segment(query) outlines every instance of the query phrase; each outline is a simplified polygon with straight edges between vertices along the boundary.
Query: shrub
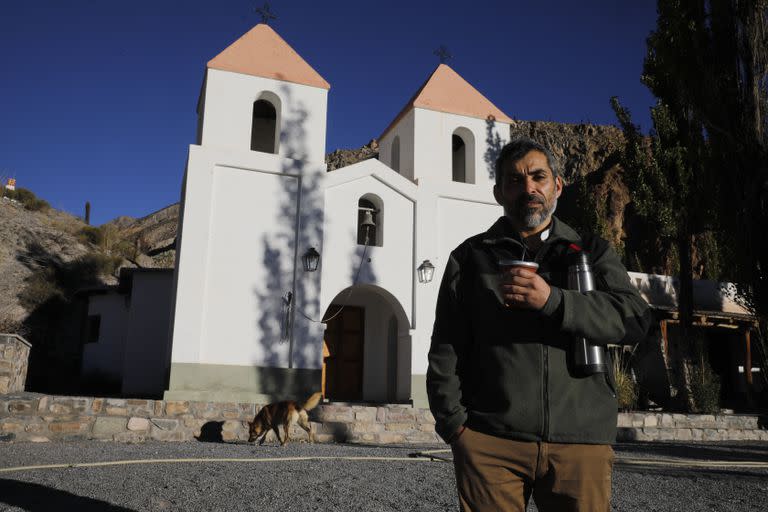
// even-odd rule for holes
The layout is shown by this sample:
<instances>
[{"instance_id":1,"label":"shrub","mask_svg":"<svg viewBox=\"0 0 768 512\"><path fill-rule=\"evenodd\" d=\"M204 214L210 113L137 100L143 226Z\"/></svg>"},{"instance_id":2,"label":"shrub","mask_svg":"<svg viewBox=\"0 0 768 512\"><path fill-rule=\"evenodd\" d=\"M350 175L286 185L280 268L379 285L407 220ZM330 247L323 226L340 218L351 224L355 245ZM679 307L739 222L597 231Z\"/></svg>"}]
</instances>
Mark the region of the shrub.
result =
<instances>
[{"instance_id":1,"label":"shrub","mask_svg":"<svg viewBox=\"0 0 768 512\"><path fill-rule=\"evenodd\" d=\"M619 411L628 411L636 408L638 397L638 386L633 377L630 367L630 362L631 354L627 355L622 350L614 350L612 354L612 363Z\"/></svg>"},{"instance_id":2,"label":"shrub","mask_svg":"<svg viewBox=\"0 0 768 512\"><path fill-rule=\"evenodd\" d=\"M701 361L700 364L691 366L690 377L690 387L694 408L693 412L699 413L710 414L719 412L720 408L720 382L719 378L714 372L706 361Z\"/></svg>"},{"instance_id":3,"label":"shrub","mask_svg":"<svg viewBox=\"0 0 768 512\"><path fill-rule=\"evenodd\" d=\"M20 321L12 318L7 311L0 310L0 333L9 334L15 334L24 335L24 330Z\"/></svg>"},{"instance_id":4,"label":"shrub","mask_svg":"<svg viewBox=\"0 0 768 512\"><path fill-rule=\"evenodd\" d=\"M56 283L56 279L54 273L49 269L40 269L29 277L26 281L24 289L20 292L18 296L20 304L29 311L40 305L56 297L62 297L63 293Z\"/></svg>"},{"instance_id":5,"label":"shrub","mask_svg":"<svg viewBox=\"0 0 768 512\"><path fill-rule=\"evenodd\" d=\"M78 234L78 238L85 243L89 243L96 246L101 246L103 242L104 238L104 233L102 229L98 227L84 226L80 230Z\"/></svg>"},{"instance_id":6,"label":"shrub","mask_svg":"<svg viewBox=\"0 0 768 512\"><path fill-rule=\"evenodd\" d=\"M84 226L78 231L78 238L82 241L98 247L112 256L118 258L118 260L125 259L134 260L137 256L137 248L131 241L120 238L119 230L113 225L106 224L98 227Z\"/></svg>"},{"instance_id":7,"label":"shrub","mask_svg":"<svg viewBox=\"0 0 768 512\"><path fill-rule=\"evenodd\" d=\"M115 243L111 249L111 251L115 256L119 256L122 258L132 260L136 259L137 255L137 249L134 244L127 240L120 240Z\"/></svg>"},{"instance_id":8,"label":"shrub","mask_svg":"<svg viewBox=\"0 0 768 512\"><path fill-rule=\"evenodd\" d=\"M15 190L10 190L6 188L4 191L5 197L18 201L27 209L33 211L37 211L50 208L50 206L48 202L35 196L33 192L24 188L19 188Z\"/></svg>"}]
</instances>

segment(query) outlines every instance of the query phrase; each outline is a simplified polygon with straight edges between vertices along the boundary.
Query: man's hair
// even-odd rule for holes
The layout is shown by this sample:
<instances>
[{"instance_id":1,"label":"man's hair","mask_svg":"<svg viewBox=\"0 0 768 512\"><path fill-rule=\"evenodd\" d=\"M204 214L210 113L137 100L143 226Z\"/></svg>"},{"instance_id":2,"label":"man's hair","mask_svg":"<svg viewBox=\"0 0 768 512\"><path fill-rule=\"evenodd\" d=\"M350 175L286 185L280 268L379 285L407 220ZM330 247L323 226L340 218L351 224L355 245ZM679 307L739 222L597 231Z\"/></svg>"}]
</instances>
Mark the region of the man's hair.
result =
<instances>
[{"instance_id":1,"label":"man's hair","mask_svg":"<svg viewBox=\"0 0 768 512\"><path fill-rule=\"evenodd\" d=\"M531 151L538 151L544 154L547 160L548 165L552 171L554 179L559 175L559 171L557 167L557 162L551 152L541 144L529 138L518 138L505 145L501 150L495 164L495 182L497 186L501 186L502 176L502 167L505 161L511 161L513 164L520 160Z\"/></svg>"}]
</instances>

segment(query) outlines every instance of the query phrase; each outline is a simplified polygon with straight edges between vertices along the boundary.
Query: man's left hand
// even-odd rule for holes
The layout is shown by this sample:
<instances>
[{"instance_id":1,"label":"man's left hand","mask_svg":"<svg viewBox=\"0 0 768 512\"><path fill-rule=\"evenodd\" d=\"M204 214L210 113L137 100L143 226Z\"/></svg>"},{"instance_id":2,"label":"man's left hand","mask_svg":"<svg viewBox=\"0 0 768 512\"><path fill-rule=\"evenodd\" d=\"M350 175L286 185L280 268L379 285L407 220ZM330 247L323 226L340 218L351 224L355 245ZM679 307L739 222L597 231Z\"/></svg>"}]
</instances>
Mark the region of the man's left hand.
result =
<instances>
[{"instance_id":1,"label":"man's left hand","mask_svg":"<svg viewBox=\"0 0 768 512\"><path fill-rule=\"evenodd\" d=\"M506 306L511 307L538 310L542 309L548 300L551 290L547 282L540 276L536 272L518 267L519 268L512 268L502 274L502 293Z\"/></svg>"}]
</instances>

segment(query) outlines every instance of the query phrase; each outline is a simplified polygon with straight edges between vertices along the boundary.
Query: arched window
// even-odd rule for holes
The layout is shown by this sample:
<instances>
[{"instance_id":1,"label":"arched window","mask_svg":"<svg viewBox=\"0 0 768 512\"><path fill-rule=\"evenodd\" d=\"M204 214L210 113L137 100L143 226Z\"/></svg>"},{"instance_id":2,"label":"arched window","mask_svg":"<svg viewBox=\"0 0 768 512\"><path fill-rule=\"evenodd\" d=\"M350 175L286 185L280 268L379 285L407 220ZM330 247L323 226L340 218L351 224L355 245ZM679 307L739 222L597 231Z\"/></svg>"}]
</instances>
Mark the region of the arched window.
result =
<instances>
[{"instance_id":1,"label":"arched window","mask_svg":"<svg viewBox=\"0 0 768 512\"><path fill-rule=\"evenodd\" d=\"M383 203L379 197L372 194L367 194L359 199L358 204L357 235L357 243L360 245L365 245L382 247L383 243Z\"/></svg>"},{"instance_id":2,"label":"arched window","mask_svg":"<svg viewBox=\"0 0 768 512\"><path fill-rule=\"evenodd\" d=\"M461 137L454 133L452 136L452 180L456 182L466 182L466 145Z\"/></svg>"},{"instance_id":3,"label":"arched window","mask_svg":"<svg viewBox=\"0 0 768 512\"><path fill-rule=\"evenodd\" d=\"M269 101L265 99L258 99L253 105L251 140L251 150L269 153L277 153L277 112L275 106Z\"/></svg>"},{"instance_id":4,"label":"arched window","mask_svg":"<svg viewBox=\"0 0 768 512\"><path fill-rule=\"evenodd\" d=\"M455 182L468 183L474 183L474 138L471 131L465 128L457 128L452 135L452 179Z\"/></svg>"},{"instance_id":5,"label":"arched window","mask_svg":"<svg viewBox=\"0 0 768 512\"><path fill-rule=\"evenodd\" d=\"M392 143L391 152L391 168L400 174L400 141L399 136L395 136Z\"/></svg>"}]
</instances>

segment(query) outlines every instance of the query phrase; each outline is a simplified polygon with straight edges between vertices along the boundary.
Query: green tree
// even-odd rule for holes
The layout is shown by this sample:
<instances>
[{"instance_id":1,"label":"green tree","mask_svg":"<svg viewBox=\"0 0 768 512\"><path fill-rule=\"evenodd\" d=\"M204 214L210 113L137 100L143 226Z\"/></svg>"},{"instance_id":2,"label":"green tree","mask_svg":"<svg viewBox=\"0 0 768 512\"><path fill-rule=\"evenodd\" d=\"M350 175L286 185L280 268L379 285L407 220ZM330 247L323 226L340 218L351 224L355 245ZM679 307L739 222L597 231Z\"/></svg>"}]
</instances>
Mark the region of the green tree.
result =
<instances>
[{"instance_id":1,"label":"green tree","mask_svg":"<svg viewBox=\"0 0 768 512\"><path fill-rule=\"evenodd\" d=\"M681 142L696 158L695 165L709 168L707 186L713 186L720 191L720 198L709 212L716 211L730 246L740 248L731 255L734 275L743 285L752 305L764 317L768 317L768 247L765 235L768 231L768 0L740 0L682 1L659 1L658 27L648 40L649 52L645 62L643 80L660 101L668 105L673 115L685 128Z\"/></svg>"},{"instance_id":2,"label":"green tree","mask_svg":"<svg viewBox=\"0 0 768 512\"><path fill-rule=\"evenodd\" d=\"M716 228L722 247L733 248L728 266L754 310L765 320L768 316L768 160L768 0L659 0L657 29L649 36L642 80L659 100L652 113L655 129L653 154L664 183L680 196L672 202L676 219L674 227L680 266L681 290L680 298L682 337L690 339L691 302L691 236L703 230Z\"/></svg>"}]
</instances>

